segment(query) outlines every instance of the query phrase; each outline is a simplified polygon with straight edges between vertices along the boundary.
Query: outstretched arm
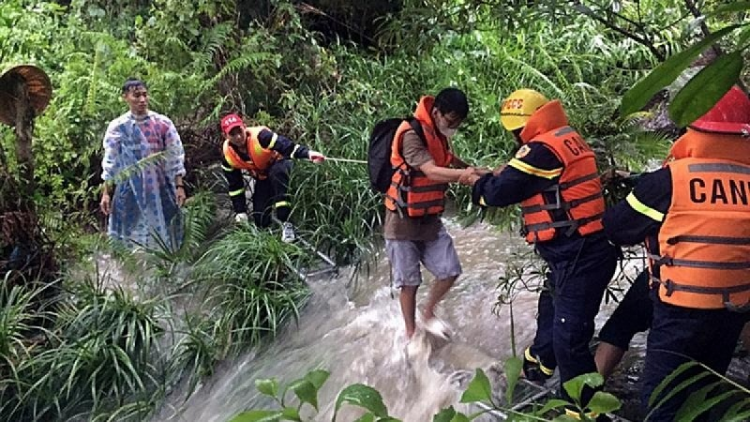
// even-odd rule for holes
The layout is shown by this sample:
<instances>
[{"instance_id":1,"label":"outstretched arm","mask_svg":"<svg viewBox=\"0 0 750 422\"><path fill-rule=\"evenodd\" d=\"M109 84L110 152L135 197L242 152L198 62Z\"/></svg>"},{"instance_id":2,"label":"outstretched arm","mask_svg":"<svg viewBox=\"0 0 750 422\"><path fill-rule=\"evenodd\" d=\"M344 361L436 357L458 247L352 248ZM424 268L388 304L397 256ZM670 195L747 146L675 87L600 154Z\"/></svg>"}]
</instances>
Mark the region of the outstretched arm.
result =
<instances>
[{"instance_id":1,"label":"outstretched arm","mask_svg":"<svg viewBox=\"0 0 750 422\"><path fill-rule=\"evenodd\" d=\"M264 129L259 134L258 139L262 147L268 149L278 152L287 158L304 159L309 159L315 162L320 162L324 161L325 157L324 155L312 150L305 146L296 143L284 136L276 133L268 129Z\"/></svg>"}]
</instances>

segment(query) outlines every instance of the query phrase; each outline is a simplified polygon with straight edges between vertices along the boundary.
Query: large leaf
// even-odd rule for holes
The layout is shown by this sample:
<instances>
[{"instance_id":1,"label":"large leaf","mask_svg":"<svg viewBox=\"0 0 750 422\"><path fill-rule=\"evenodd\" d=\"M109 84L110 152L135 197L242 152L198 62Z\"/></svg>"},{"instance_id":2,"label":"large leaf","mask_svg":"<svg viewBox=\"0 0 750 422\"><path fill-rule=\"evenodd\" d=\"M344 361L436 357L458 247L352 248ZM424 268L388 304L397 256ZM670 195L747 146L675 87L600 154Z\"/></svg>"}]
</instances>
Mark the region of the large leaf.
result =
<instances>
[{"instance_id":1,"label":"large leaf","mask_svg":"<svg viewBox=\"0 0 750 422\"><path fill-rule=\"evenodd\" d=\"M707 36L706 38L685 50L674 55L658 66L648 75L624 94L620 108L620 115L626 116L643 108L652 97L660 90L674 81L684 69L688 67L698 55L702 53L707 47L713 44L724 36L736 29L740 25L732 25Z\"/></svg>"},{"instance_id":2,"label":"large leaf","mask_svg":"<svg viewBox=\"0 0 750 422\"><path fill-rule=\"evenodd\" d=\"M565 392L576 402L580 402L581 395L583 388L587 385L592 388L594 388L602 386L604 381L602 376L597 373L589 373L580 375L564 383Z\"/></svg>"},{"instance_id":3,"label":"large leaf","mask_svg":"<svg viewBox=\"0 0 750 422\"><path fill-rule=\"evenodd\" d=\"M483 370L477 367L474 379L470 383L466 390L463 394L460 401L462 403L471 403L483 401L491 401L492 391L490 382Z\"/></svg>"},{"instance_id":4,"label":"large leaf","mask_svg":"<svg viewBox=\"0 0 750 422\"><path fill-rule=\"evenodd\" d=\"M505 394L507 403L512 403L515 388L522 371L523 364L520 358L514 356L506 360L505 365L505 372L507 383L507 388Z\"/></svg>"},{"instance_id":5,"label":"large leaf","mask_svg":"<svg viewBox=\"0 0 750 422\"><path fill-rule=\"evenodd\" d=\"M295 382L289 387L295 394L302 403L307 403L313 406L318 411L318 404L317 395L318 391L314 384L306 379L302 379Z\"/></svg>"},{"instance_id":6,"label":"large leaf","mask_svg":"<svg viewBox=\"0 0 750 422\"><path fill-rule=\"evenodd\" d=\"M282 420L293 421L298 422L302 422L299 412L298 408L288 407L282 410Z\"/></svg>"},{"instance_id":7,"label":"large leaf","mask_svg":"<svg viewBox=\"0 0 750 422\"><path fill-rule=\"evenodd\" d=\"M621 407L621 403L619 399L612 394L600 391L597 391L590 400L586 407L595 413L606 414L617 410Z\"/></svg>"},{"instance_id":8,"label":"large leaf","mask_svg":"<svg viewBox=\"0 0 750 422\"><path fill-rule=\"evenodd\" d=\"M381 394L373 388L363 384L355 384L345 387L339 394L336 401L333 420L335 421L337 414L341 407L345 403L364 408L380 418L384 418L388 417L387 409L383 402Z\"/></svg>"},{"instance_id":9,"label":"large leaf","mask_svg":"<svg viewBox=\"0 0 750 422\"><path fill-rule=\"evenodd\" d=\"M568 401L560 399L549 399L542 408L535 412L536 415L543 416L551 410L559 408L566 406L570 404Z\"/></svg>"},{"instance_id":10,"label":"large leaf","mask_svg":"<svg viewBox=\"0 0 750 422\"><path fill-rule=\"evenodd\" d=\"M278 393L278 387L279 387L277 379L259 379L255 381L256 389L261 393L267 396L276 397Z\"/></svg>"},{"instance_id":11,"label":"large leaf","mask_svg":"<svg viewBox=\"0 0 750 422\"><path fill-rule=\"evenodd\" d=\"M368 412L360 417L354 422L375 422L375 416L371 413Z\"/></svg>"},{"instance_id":12,"label":"large leaf","mask_svg":"<svg viewBox=\"0 0 750 422\"><path fill-rule=\"evenodd\" d=\"M316 390L319 390L329 377L330 373L324 370L315 370L308 373L305 377L308 380L315 386Z\"/></svg>"},{"instance_id":13,"label":"large leaf","mask_svg":"<svg viewBox=\"0 0 750 422\"><path fill-rule=\"evenodd\" d=\"M456 413L452 419L451 422L470 422L471 419L467 416L465 414L458 412L460 413Z\"/></svg>"},{"instance_id":14,"label":"large leaf","mask_svg":"<svg viewBox=\"0 0 750 422\"><path fill-rule=\"evenodd\" d=\"M452 405L450 407L441 410L438 414L433 417L433 422L451 422L456 414L456 412Z\"/></svg>"},{"instance_id":15,"label":"large leaf","mask_svg":"<svg viewBox=\"0 0 750 422\"><path fill-rule=\"evenodd\" d=\"M252 410L240 414L231 419L230 422L276 422L281 420L282 412L280 411L258 410Z\"/></svg>"},{"instance_id":16,"label":"large leaf","mask_svg":"<svg viewBox=\"0 0 750 422\"><path fill-rule=\"evenodd\" d=\"M669 106L670 117L678 126L683 127L691 123L711 109L738 80L743 66L743 58L741 52L737 51L720 57L693 77L679 92Z\"/></svg>"}]
</instances>

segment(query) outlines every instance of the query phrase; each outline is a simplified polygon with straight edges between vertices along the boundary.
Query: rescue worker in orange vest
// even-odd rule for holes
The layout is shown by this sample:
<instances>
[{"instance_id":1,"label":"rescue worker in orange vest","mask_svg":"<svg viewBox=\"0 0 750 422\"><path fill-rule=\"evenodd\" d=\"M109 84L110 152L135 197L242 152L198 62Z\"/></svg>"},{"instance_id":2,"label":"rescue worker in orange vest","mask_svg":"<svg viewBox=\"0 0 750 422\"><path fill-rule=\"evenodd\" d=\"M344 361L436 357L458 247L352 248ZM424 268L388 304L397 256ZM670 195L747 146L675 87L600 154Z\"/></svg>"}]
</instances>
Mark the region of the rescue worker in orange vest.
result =
<instances>
[{"instance_id":1,"label":"rescue worker in orange vest","mask_svg":"<svg viewBox=\"0 0 750 422\"><path fill-rule=\"evenodd\" d=\"M604 223L607 235L614 244L631 245L646 241L650 259L651 295L653 303L653 319L647 342L647 353L643 376L642 405L651 412L650 421L672 421L680 407L690 394L716 380L711 376L695 379L683 390L667 399L675 386L701 372L699 367L680 373L658 397L650 398L657 386L680 365L691 360L699 361L719 373L726 371L741 330L748 317L747 311L750 307L750 192L750 101L740 88L734 87L707 113L692 123L672 148L672 153L679 158L657 171L644 175L628 197L605 214ZM717 390L710 390L705 399L721 393Z\"/></svg>"},{"instance_id":2,"label":"rescue worker in orange vest","mask_svg":"<svg viewBox=\"0 0 750 422\"><path fill-rule=\"evenodd\" d=\"M515 155L501 171L479 177L473 187L473 202L479 205L502 207L520 203L523 217L523 235L548 264L549 272L538 302L537 331L533 344L524 351L524 376L533 382L544 383L559 368L562 383L579 375L597 371L589 346L594 330L594 318L598 312L603 294L615 270L618 250L608 243L603 231L601 219L605 206L594 153L581 136L571 127L559 100L550 101L539 92L529 89L521 89L512 93L502 104L500 115L502 125L513 134L520 146ZM587 404L594 391L586 387L583 394L582 404Z\"/></svg>"},{"instance_id":3,"label":"rescue worker in orange vest","mask_svg":"<svg viewBox=\"0 0 750 422\"><path fill-rule=\"evenodd\" d=\"M392 147L391 164L397 170L394 174L390 190L386 193L385 204L384 236L393 276L393 285L400 290L399 298L405 325L408 357L418 353L421 342L410 342L415 333L416 293L422 281L421 277L420 262L435 276L435 281L422 314L426 330L441 337L449 337L449 327L435 316L435 307L446 294L462 271L452 239L442 224L441 217L445 203L445 193L449 183L465 180L468 175L473 175L475 171L451 153L449 141L468 114L468 102L464 93L457 88L445 88L436 97L428 96L422 97L414 114L415 119L412 124L405 120L395 133Z\"/></svg>"},{"instance_id":4,"label":"rescue worker in orange vest","mask_svg":"<svg viewBox=\"0 0 750 422\"><path fill-rule=\"evenodd\" d=\"M256 226L265 227L270 226L272 211L275 210L276 216L282 223L282 242L293 242L296 238L294 227L288 219L291 212L291 204L287 192L292 163L288 158L305 159L318 163L325 161L325 156L306 147L295 143L263 126L247 127L237 114L230 114L221 119L221 126L225 139L222 146L222 169L227 180L229 193L237 222L246 222L248 218L245 191L245 183L241 172L245 171L256 180L252 199L253 203L253 216Z\"/></svg>"}]
</instances>

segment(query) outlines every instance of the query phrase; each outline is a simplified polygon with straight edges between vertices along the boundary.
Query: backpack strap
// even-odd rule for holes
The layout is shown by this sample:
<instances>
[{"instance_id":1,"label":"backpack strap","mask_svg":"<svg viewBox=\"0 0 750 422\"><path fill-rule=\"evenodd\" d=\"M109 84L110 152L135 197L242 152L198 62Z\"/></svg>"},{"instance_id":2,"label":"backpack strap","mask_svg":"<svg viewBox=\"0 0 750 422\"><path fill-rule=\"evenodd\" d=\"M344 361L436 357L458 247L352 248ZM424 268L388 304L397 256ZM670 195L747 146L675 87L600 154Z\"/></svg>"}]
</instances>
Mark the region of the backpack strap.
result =
<instances>
[{"instance_id":1,"label":"backpack strap","mask_svg":"<svg viewBox=\"0 0 750 422\"><path fill-rule=\"evenodd\" d=\"M427 143L425 136L424 131L419 121L412 117L405 120L407 120L408 121L411 128L418 136L421 139L426 147Z\"/></svg>"}]
</instances>

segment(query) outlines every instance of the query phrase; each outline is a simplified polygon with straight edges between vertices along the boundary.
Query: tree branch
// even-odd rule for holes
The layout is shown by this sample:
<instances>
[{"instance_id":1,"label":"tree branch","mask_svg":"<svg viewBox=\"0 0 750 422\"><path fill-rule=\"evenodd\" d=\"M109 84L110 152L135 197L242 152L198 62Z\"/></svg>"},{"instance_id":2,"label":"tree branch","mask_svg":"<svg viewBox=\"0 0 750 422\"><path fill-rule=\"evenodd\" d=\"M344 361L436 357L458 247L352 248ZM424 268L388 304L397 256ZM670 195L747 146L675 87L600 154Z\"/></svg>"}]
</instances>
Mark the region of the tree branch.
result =
<instances>
[{"instance_id":1,"label":"tree branch","mask_svg":"<svg viewBox=\"0 0 750 422\"><path fill-rule=\"evenodd\" d=\"M693 0L685 0L685 4L687 8L690 12L697 20L704 16L698 8ZM699 25L704 38L709 36L711 34L709 29L704 18ZM719 45L715 43L711 46L714 52L717 56L723 55L723 51Z\"/></svg>"},{"instance_id":2,"label":"tree branch","mask_svg":"<svg viewBox=\"0 0 750 422\"><path fill-rule=\"evenodd\" d=\"M581 0L572 0L573 9L584 15L589 17L604 25L606 27L619 33L624 36L633 40L647 47L656 58L660 61L664 61L665 57L663 53L646 38L637 34L620 27L596 14L595 12L588 7L582 4Z\"/></svg>"}]
</instances>

